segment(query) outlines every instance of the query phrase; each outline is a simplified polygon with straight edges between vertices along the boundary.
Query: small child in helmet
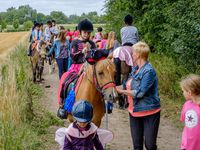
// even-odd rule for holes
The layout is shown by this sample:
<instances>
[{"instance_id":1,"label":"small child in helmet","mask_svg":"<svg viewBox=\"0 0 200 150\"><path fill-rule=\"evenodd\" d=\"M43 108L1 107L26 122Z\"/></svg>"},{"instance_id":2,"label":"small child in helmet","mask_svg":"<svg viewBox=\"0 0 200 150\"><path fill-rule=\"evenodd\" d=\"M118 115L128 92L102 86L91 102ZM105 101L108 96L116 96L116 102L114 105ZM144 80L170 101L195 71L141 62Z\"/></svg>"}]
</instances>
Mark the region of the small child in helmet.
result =
<instances>
[{"instance_id":1,"label":"small child in helmet","mask_svg":"<svg viewBox=\"0 0 200 150\"><path fill-rule=\"evenodd\" d=\"M65 129L65 136L64 143L60 144L58 140L56 140L60 145L60 149L65 150L103 150L103 147L99 139L97 132L98 127L93 123L91 122L93 115L93 108L91 104L87 101L83 100L81 100L77 102L73 105L72 112L73 117L75 120L76 121L71 124L70 124L68 128ZM58 130L56 133L56 139L59 139L61 131Z\"/></svg>"}]
</instances>

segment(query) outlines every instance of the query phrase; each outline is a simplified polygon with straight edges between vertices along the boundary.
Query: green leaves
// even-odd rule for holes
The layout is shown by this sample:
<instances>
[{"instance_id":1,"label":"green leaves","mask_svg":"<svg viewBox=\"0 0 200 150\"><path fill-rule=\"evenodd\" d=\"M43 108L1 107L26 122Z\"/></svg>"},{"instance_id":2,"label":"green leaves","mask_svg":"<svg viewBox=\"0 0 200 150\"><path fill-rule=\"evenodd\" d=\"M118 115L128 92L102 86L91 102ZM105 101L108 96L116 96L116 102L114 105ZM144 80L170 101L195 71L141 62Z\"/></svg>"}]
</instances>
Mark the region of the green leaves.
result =
<instances>
[{"instance_id":1,"label":"green leaves","mask_svg":"<svg viewBox=\"0 0 200 150\"><path fill-rule=\"evenodd\" d=\"M110 30L114 30L118 35L118 39L120 39L119 33L121 28L123 27L123 18L126 14L130 13L134 18L134 24L138 29L141 40L145 41L151 46L155 47L156 51L173 57L179 65L183 65L191 71L195 71L200 63L200 25L200 1L196 0L187 1L179 0L132 0L134 1L126 0L114 0L107 0L105 6L105 10L106 14L105 18L107 23L108 23L107 28Z\"/></svg>"}]
</instances>

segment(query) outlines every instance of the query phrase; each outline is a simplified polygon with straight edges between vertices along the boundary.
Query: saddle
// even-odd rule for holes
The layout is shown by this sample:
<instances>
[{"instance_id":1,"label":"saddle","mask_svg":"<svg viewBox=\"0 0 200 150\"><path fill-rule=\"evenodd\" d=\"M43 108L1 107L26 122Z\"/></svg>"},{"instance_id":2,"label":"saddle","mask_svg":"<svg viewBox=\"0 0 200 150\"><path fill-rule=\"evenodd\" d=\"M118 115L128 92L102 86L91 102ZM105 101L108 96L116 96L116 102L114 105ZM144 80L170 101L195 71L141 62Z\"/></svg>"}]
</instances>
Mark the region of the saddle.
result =
<instances>
[{"instance_id":1,"label":"saddle","mask_svg":"<svg viewBox=\"0 0 200 150\"><path fill-rule=\"evenodd\" d=\"M73 72L69 74L65 79L62 85L62 88L60 94L61 99L61 103L64 104L65 103L64 100L66 99L69 92L71 88L71 85L73 82L76 88L76 84L79 77L77 73Z\"/></svg>"}]
</instances>

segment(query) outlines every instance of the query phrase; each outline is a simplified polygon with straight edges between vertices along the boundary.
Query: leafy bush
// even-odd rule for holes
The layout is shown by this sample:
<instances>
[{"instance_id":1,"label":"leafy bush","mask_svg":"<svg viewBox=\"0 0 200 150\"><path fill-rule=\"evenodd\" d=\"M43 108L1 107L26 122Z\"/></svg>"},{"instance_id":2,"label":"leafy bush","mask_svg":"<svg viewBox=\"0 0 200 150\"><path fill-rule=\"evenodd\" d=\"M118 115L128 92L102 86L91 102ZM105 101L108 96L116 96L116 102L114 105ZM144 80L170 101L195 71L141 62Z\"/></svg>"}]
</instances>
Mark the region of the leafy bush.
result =
<instances>
[{"instance_id":1,"label":"leafy bush","mask_svg":"<svg viewBox=\"0 0 200 150\"><path fill-rule=\"evenodd\" d=\"M158 51L173 58L178 65L182 65L188 69L189 71L194 72L200 64L200 51L199 53L200 45L200 20L199 16L200 8L200 1L196 0L187 1L177 0L174 1L170 0L162 1L164 0L133 0L135 1L123 0L124 1L118 0L115 1L111 0L107 0L105 5L105 9L106 15L105 19L108 24L108 28L118 33L118 38L120 38L119 35L120 28L123 26L123 19L125 15L129 13L133 15L135 24L139 31L140 37L141 39L146 41L150 46L154 46L156 49Z\"/></svg>"},{"instance_id":2,"label":"leafy bush","mask_svg":"<svg viewBox=\"0 0 200 150\"><path fill-rule=\"evenodd\" d=\"M24 22L23 26L24 24L24 30L27 31L31 29L33 25L32 21L28 21Z\"/></svg>"},{"instance_id":3,"label":"leafy bush","mask_svg":"<svg viewBox=\"0 0 200 150\"><path fill-rule=\"evenodd\" d=\"M19 21L20 20L16 19L13 21L13 27L16 29L20 28L19 27Z\"/></svg>"},{"instance_id":4,"label":"leafy bush","mask_svg":"<svg viewBox=\"0 0 200 150\"><path fill-rule=\"evenodd\" d=\"M7 25L5 21L1 21L1 30L4 30L5 29Z\"/></svg>"}]
</instances>

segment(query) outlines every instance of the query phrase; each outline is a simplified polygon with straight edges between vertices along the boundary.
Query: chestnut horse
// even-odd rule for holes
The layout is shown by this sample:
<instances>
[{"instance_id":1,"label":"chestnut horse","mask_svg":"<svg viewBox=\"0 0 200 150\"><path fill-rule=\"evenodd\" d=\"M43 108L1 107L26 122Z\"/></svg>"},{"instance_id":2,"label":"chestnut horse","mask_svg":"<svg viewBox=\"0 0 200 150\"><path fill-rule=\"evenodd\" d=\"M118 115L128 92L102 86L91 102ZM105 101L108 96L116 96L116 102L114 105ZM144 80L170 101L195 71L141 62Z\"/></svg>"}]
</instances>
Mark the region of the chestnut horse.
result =
<instances>
[{"instance_id":1,"label":"chestnut horse","mask_svg":"<svg viewBox=\"0 0 200 150\"><path fill-rule=\"evenodd\" d=\"M90 102L93 106L93 117L92 122L96 124L99 127L101 123L101 120L104 115L105 111L105 104L104 100L108 100L113 102L113 100L117 97L117 93L115 89L114 79L115 69L113 62L109 59L104 59L97 62L93 65L91 65L87 63L84 64L83 69L84 70L82 74L83 76L82 80L79 85L76 95L76 101L82 100L86 100ZM69 113L68 118L71 122L73 121L73 117Z\"/></svg>"}]
</instances>

